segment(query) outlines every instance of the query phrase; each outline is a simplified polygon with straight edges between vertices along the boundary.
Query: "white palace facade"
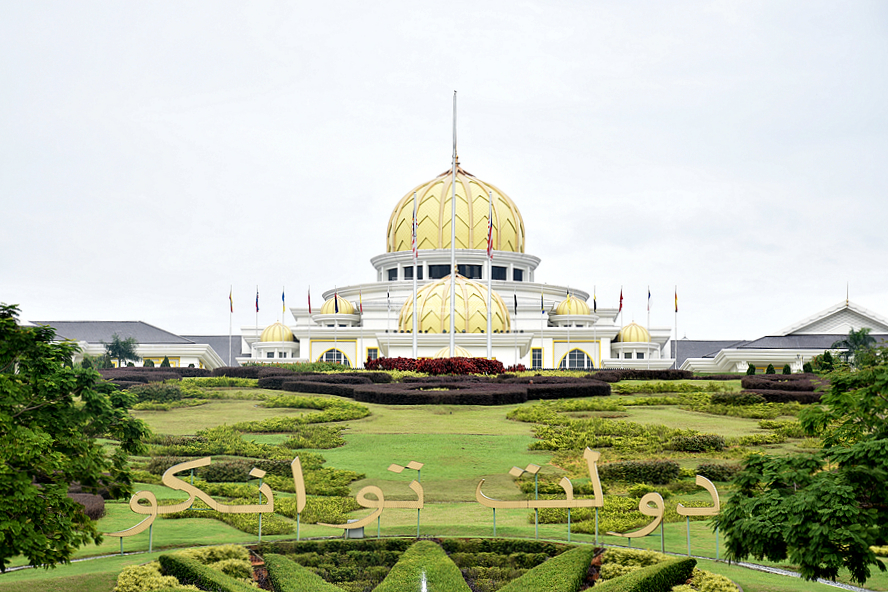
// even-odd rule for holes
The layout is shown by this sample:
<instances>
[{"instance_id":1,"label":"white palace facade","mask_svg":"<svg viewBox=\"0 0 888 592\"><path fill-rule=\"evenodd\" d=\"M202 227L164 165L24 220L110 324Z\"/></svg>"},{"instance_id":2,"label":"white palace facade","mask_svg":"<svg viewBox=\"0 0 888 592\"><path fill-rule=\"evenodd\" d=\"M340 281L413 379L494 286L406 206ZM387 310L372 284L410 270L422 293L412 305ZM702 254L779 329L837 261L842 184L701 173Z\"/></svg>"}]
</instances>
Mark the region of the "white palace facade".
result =
<instances>
[{"instance_id":1,"label":"white palace facade","mask_svg":"<svg viewBox=\"0 0 888 592\"><path fill-rule=\"evenodd\" d=\"M522 364L528 368L672 368L674 360L666 356L671 336L671 327L643 327L634 323L618 326L618 309L596 307L587 291L539 281L536 273L541 259L525 251L525 224L519 209L506 193L457 166L454 192L451 169L409 191L395 204L386 229L386 252L371 258L377 281L326 290L318 307L289 308L290 318L259 330L255 327L242 327L244 350L237 362L334 361L361 368L369 357L414 357L413 314L417 314L416 357L488 357L488 336L491 356L507 366ZM417 212L416 312L414 308L414 261L412 243L414 192ZM487 259L488 212L492 212L492 259ZM451 296L454 292L454 351L450 352ZM451 232L455 234L456 274L451 275ZM455 230L451 229L452 195L456 202ZM492 288L488 325L488 284Z\"/></svg>"}]
</instances>

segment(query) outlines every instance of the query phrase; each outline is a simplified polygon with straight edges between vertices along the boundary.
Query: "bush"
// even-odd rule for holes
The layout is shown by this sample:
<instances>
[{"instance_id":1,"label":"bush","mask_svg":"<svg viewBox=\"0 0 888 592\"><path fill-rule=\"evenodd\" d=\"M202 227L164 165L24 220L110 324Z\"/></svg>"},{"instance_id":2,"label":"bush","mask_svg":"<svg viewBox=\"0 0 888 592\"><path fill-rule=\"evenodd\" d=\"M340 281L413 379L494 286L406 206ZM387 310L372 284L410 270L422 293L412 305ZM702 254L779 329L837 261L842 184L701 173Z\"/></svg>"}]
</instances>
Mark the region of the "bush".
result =
<instances>
[{"instance_id":1,"label":"bush","mask_svg":"<svg viewBox=\"0 0 888 592\"><path fill-rule=\"evenodd\" d=\"M150 368L154 368L155 366L154 362L150 359L145 359L143 363L143 367Z\"/></svg>"},{"instance_id":2,"label":"bush","mask_svg":"<svg viewBox=\"0 0 888 592\"><path fill-rule=\"evenodd\" d=\"M275 554L265 554L264 559L268 573L268 580L273 592L341 592L341 588L327 582L309 569L302 566L281 555Z\"/></svg>"},{"instance_id":3,"label":"bush","mask_svg":"<svg viewBox=\"0 0 888 592\"><path fill-rule=\"evenodd\" d=\"M755 375L756 374L756 370L755 366L751 363L748 363L748 367L746 371L746 375L751 376Z\"/></svg>"},{"instance_id":4,"label":"bush","mask_svg":"<svg viewBox=\"0 0 888 592\"><path fill-rule=\"evenodd\" d=\"M522 385L492 382L456 382L443 380L432 382L417 382L394 384L378 384L354 387L353 398L357 401L380 404L395 405L415 405L419 404L430 405L450 404L457 405L495 405L514 404L526 402L528 395L528 389Z\"/></svg>"},{"instance_id":5,"label":"bush","mask_svg":"<svg viewBox=\"0 0 888 592\"><path fill-rule=\"evenodd\" d=\"M818 403L821 397L821 393L817 392L805 392L781 390L758 390L742 391L745 393L754 393L758 394L764 398L767 403L788 403L795 402L804 405Z\"/></svg>"},{"instance_id":6,"label":"bush","mask_svg":"<svg viewBox=\"0 0 888 592\"><path fill-rule=\"evenodd\" d=\"M732 481L734 477L741 469L740 465L734 464L703 463L697 466L695 473L713 481L727 482Z\"/></svg>"},{"instance_id":7,"label":"bush","mask_svg":"<svg viewBox=\"0 0 888 592\"><path fill-rule=\"evenodd\" d=\"M776 374L776 370L773 364L769 364L766 369L765 374L769 374L771 375Z\"/></svg>"},{"instance_id":8,"label":"bush","mask_svg":"<svg viewBox=\"0 0 888 592\"><path fill-rule=\"evenodd\" d=\"M697 434L693 435L681 435L673 437L669 443L669 448L676 451L693 452L722 451L726 448L726 443L722 436L714 434Z\"/></svg>"},{"instance_id":9,"label":"bush","mask_svg":"<svg viewBox=\"0 0 888 592\"><path fill-rule=\"evenodd\" d=\"M764 397L756 393L744 391L740 393L715 393L711 395L710 402L714 405L743 406L761 404L766 402Z\"/></svg>"},{"instance_id":10,"label":"bush","mask_svg":"<svg viewBox=\"0 0 888 592\"><path fill-rule=\"evenodd\" d=\"M765 375L754 377L744 377L741 381L742 389L767 390L780 390L806 392L813 392L821 384L821 380L816 377L800 374L790 375Z\"/></svg>"},{"instance_id":11,"label":"bush","mask_svg":"<svg viewBox=\"0 0 888 592\"><path fill-rule=\"evenodd\" d=\"M211 483L228 482L245 482L250 479L249 473L252 468L252 463L245 461L229 461L225 462L214 462L209 465L199 468L198 473L201 479Z\"/></svg>"},{"instance_id":12,"label":"bush","mask_svg":"<svg viewBox=\"0 0 888 592\"><path fill-rule=\"evenodd\" d=\"M180 588L178 580L172 576L165 576L161 574L159 562L155 561L141 565L132 565L123 568L117 579L117 585L112 592L141 592L171 588L175 589Z\"/></svg>"},{"instance_id":13,"label":"bush","mask_svg":"<svg viewBox=\"0 0 888 592\"><path fill-rule=\"evenodd\" d=\"M177 554L161 555L158 559L164 574L175 577L182 584L189 584L194 585L204 590L212 590L216 592L255 592L255 588L243 582L203 564L192 558Z\"/></svg>"},{"instance_id":14,"label":"bush","mask_svg":"<svg viewBox=\"0 0 888 592\"><path fill-rule=\"evenodd\" d=\"M811 363L806 361L803 365L803 373L813 373L813 367Z\"/></svg>"},{"instance_id":15,"label":"bush","mask_svg":"<svg viewBox=\"0 0 888 592\"><path fill-rule=\"evenodd\" d=\"M153 382L129 389L136 396L138 402L147 402L168 403L182 400L182 392L179 384L175 383Z\"/></svg>"},{"instance_id":16,"label":"bush","mask_svg":"<svg viewBox=\"0 0 888 592\"><path fill-rule=\"evenodd\" d=\"M788 375L792 374L791 367L787 364L786 363L783 367L782 372L783 375Z\"/></svg>"},{"instance_id":17,"label":"bush","mask_svg":"<svg viewBox=\"0 0 888 592\"><path fill-rule=\"evenodd\" d=\"M156 475L163 475L167 470L175 465L195 459L192 457L182 457L160 456L155 456L149 460L146 466L146 470L150 473Z\"/></svg>"},{"instance_id":18,"label":"bush","mask_svg":"<svg viewBox=\"0 0 888 592\"><path fill-rule=\"evenodd\" d=\"M263 369L259 366L241 366L239 367L223 367L217 368L212 371L212 376L224 376L238 378L245 378L256 379L260 378L260 371Z\"/></svg>"},{"instance_id":19,"label":"bush","mask_svg":"<svg viewBox=\"0 0 888 592\"><path fill-rule=\"evenodd\" d=\"M170 368L171 366L168 356L164 356L163 360L161 362L160 367L163 368Z\"/></svg>"},{"instance_id":20,"label":"bush","mask_svg":"<svg viewBox=\"0 0 888 592\"><path fill-rule=\"evenodd\" d=\"M790 420L766 420L759 421L759 427L763 429L768 429L773 430L777 433L787 438L806 438L806 434L803 427L798 421Z\"/></svg>"},{"instance_id":21,"label":"bush","mask_svg":"<svg viewBox=\"0 0 888 592\"><path fill-rule=\"evenodd\" d=\"M674 370L670 369L662 370L624 369L620 370L601 370L586 376L590 378L607 382L618 382L622 380L674 380L693 379L693 372L682 370Z\"/></svg>"},{"instance_id":22,"label":"bush","mask_svg":"<svg viewBox=\"0 0 888 592\"><path fill-rule=\"evenodd\" d=\"M504 367L502 363L496 360L489 360L485 358L461 358L437 358L423 359L401 358L379 358L375 360L368 360L365 366L369 370L389 370L414 371L434 375L450 374L457 375L477 374L498 375L504 373Z\"/></svg>"},{"instance_id":23,"label":"bush","mask_svg":"<svg viewBox=\"0 0 888 592\"><path fill-rule=\"evenodd\" d=\"M738 439L738 444L741 446L757 446L784 443L786 437L778 433L772 433L770 434L754 434L742 436Z\"/></svg>"},{"instance_id":24,"label":"bush","mask_svg":"<svg viewBox=\"0 0 888 592\"><path fill-rule=\"evenodd\" d=\"M633 483L666 484L680 477L680 468L677 462L669 460L653 460L649 461L621 461L604 464L599 466L599 474L601 479L607 481L623 481Z\"/></svg>"},{"instance_id":25,"label":"bush","mask_svg":"<svg viewBox=\"0 0 888 592\"><path fill-rule=\"evenodd\" d=\"M459 569L447 556L443 549L435 542L426 540L414 543L407 551L402 554L399 561L392 568L385 580L375 588L373 592L401 592L418 589L420 580L425 577L431 589L442 592L460 591L471 592Z\"/></svg>"},{"instance_id":26,"label":"bush","mask_svg":"<svg viewBox=\"0 0 888 592\"><path fill-rule=\"evenodd\" d=\"M105 500L101 495L86 493L70 493L69 491L68 496L83 507L84 513L93 521L97 520L105 515Z\"/></svg>"},{"instance_id":27,"label":"bush","mask_svg":"<svg viewBox=\"0 0 888 592\"><path fill-rule=\"evenodd\" d=\"M593 546L583 545L550 559L544 563L535 567L500 589L501 592L575 592L585 580L589 566L597 551Z\"/></svg>"},{"instance_id":28,"label":"bush","mask_svg":"<svg viewBox=\"0 0 888 592\"><path fill-rule=\"evenodd\" d=\"M682 584L691 578L696 562L694 558L680 558L666 561L638 569L620 577L598 583L595 587L596 592L669 592L674 586Z\"/></svg>"}]
</instances>

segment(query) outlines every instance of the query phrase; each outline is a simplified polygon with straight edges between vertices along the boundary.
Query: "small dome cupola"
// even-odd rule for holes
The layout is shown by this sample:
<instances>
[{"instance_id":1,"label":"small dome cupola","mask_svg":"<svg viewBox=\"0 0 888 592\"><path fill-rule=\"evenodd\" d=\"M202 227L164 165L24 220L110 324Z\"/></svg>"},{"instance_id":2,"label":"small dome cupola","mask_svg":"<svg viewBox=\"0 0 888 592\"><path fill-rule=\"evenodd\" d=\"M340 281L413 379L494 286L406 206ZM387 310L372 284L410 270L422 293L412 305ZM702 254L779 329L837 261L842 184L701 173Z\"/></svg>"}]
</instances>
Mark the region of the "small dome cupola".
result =
<instances>
[{"instance_id":1,"label":"small dome cupola","mask_svg":"<svg viewBox=\"0 0 888 592\"><path fill-rule=\"evenodd\" d=\"M324 302L319 313L323 315L339 314L350 315L355 314L356 309L353 303L335 294L334 296Z\"/></svg>"},{"instance_id":2,"label":"small dome cupola","mask_svg":"<svg viewBox=\"0 0 888 592\"><path fill-rule=\"evenodd\" d=\"M649 343L651 340L650 334L647 329L634 322L627 325L619 332L614 341L616 342L629 343Z\"/></svg>"},{"instance_id":3,"label":"small dome cupola","mask_svg":"<svg viewBox=\"0 0 888 592\"><path fill-rule=\"evenodd\" d=\"M261 333L259 341L262 342L291 342L295 340L291 330L280 322L276 322L264 329Z\"/></svg>"}]
</instances>

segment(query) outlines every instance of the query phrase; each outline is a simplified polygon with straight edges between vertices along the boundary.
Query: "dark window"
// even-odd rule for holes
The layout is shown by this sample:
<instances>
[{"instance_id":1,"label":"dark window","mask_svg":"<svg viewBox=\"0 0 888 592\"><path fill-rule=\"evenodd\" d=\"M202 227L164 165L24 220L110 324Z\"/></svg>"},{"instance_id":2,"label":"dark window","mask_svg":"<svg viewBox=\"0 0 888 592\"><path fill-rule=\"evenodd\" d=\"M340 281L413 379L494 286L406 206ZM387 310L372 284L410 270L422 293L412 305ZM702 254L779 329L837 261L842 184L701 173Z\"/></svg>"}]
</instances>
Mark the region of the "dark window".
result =
<instances>
[{"instance_id":1,"label":"dark window","mask_svg":"<svg viewBox=\"0 0 888 592\"><path fill-rule=\"evenodd\" d=\"M492 275L491 279L496 280L505 281L507 278L507 268L500 266L492 266Z\"/></svg>"},{"instance_id":2,"label":"dark window","mask_svg":"<svg viewBox=\"0 0 888 592\"><path fill-rule=\"evenodd\" d=\"M278 357L281 358L285 358L287 357L287 353L285 352L278 352Z\"/></svg>"},{"instance_id":3,"label":"dark window","mask_svg":"<svg viewBox=\"0 0 888 592\"><path fill-rule=\"evenodd\" d=\"M643 352L637 352L636 354L636 358L639 359L644 359L645 355Z\"/></svg>"},{"instance_id":4,"label":"dark window","mask_svg":"<svg viewBox=\"0 0 888 592\"><path fill-rule=\"evenodd\" d=\"M378 357L378 348L368 348L367 351L367 359L370 360L376 360Z\"/></svg>"},{"instance_id":5,"label":"dark window","mask_svg":"<svg viewBox=\"0 0 888 592\"><path fill-rule=\"evenodd\" d=\"M577 349L573 349L563 358L560 364L561 369L569 368L570 369L589 369L594 367L591 359L581 350Z\"/></svg>"},{"instance_id":6,"label":"dark window","mask_svg":"<svg viewBox=\"0 0 888 592\"><path fill-rule=\"evenodd\" d=\"M532 369L542 369L542 348L532 348Z\"/></svg>"},{"instance_id":7,"label":"dark window","mask_svg":"<svg viewBox=\"0 0 888 592\"><path fill-rule=\"evenodd\" d=\"M413 265L404 268L404 280L413 280ZM423 277L423 267L418 264L416 268L417 270L417 279L422 281Z\"/></svg>"},{"instance_id":8,"label":"dark window","mask_svg":"<svg viewBox=\"0 0 888 592\"><path fill-rule=\"evenodd\" d=\"M628 353L624 353L624 358L627 359L631 359L632 357L632 353L630 352L626 352Z\"/></svg>"},{"instance_id":9,"label":"dark window","mask_svg":"<svg viewBox=\"0 0 888 592\"><path fill-rule=\"evenodd\" d=\"M397 268L393 268L388 270L388 281L397 281L398 277L398 272Z\"/></svg>"},{"instance_id":10,"label":"dark window","mask_svg":"<svg viewBox=\"0 0 888 592\"><path fill-rule=\"evenodd\" d=\"M482 279L482 265L476 265L458 264L458 273L463 276L469 279Z\"/></svg>"},{"instance_id":11,"label":"dark window","mask_svg":"<svg viewBox=\"0 0 888 592\"><path fill-rule=\"evenodd\" d=\"M446 277L450 272L450 265L429 265L429 271L430 279L440 279Z\"/></svg>"},{"instance_id":12,"label":"dark window","mask_svg":"<svg viewBox=\"0 0 888 592\"><path fill-rule=\"evenodd\" d=\"M267 358L274 358L274 352L267 352Z\"/></svg>"},{"instance_id":13,"label":"dark window","mask_svg":"<svg viewBox=\"0 0 888 592\"><path fill-rule=\"evenodd\" d=\"M344 354L340 351L335 349L331 349L326 351L323 355L321 361L341 364L346 366L350 366L348 360Z\"/></svg>"},{"instance_id":14,"label":"dark window","mask_svg":"<svg viewBox=\"0 0 888 592\"><path fill-rule=\"evenodd\" d=\"M519 282L523 281L523 270L521 269L513 269L513 281L515 281Z\"/></svg>"}]
</instances>

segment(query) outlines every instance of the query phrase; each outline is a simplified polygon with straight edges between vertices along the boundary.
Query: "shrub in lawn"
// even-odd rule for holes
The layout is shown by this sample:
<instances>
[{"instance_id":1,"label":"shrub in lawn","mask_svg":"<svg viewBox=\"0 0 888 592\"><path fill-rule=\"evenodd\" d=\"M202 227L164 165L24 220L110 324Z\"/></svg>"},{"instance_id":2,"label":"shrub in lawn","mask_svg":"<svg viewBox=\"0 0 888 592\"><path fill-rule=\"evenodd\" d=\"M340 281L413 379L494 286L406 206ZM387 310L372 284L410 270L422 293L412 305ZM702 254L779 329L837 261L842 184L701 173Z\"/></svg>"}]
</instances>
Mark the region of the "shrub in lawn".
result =
<instances>
[{"instance_id":1,"label":"shrub in lawn","mask_svg":"<svg viewBox=\"0 0 888 592\"><path fill-rule=\"evenodd\" d=\"M766 369L765 374L769 374L771 375L776 374L776 370L773 364L769 364Z\"/></svg>"},{"instance_id":2,"label":"shrub in lawn","mask_svg":"<svg viewBox=\"0 0 888 592\"><path fill-rule=\"evenodd\" d=\"M769 434L756 434L741 436L738 440L738 444L741 446L758 446L783 443L786 438L782 435L778 433L771 433Z\"/></svg>"},{"instance_id":3,"label":"shrub in lawn","mask_svg":"<svg viewBox=\"0 0 888 592\"><path fill-rule=\"evenodd\" d=\"M174 554L161 555L158 559L164 574L175 577L182 584L189 584L194 585L204 590L212 590L216 592L255 592L255 588L241 581L202 564L196 560L182 555Z\"/></svg>"},{"instance_id":4,"label":"shrub in lawn","mask_svg":"<svg viewBox=\"0 0 888 592\"><path fill-rule=\"evenodd\" d=\"M68 493L68 496L83 507L84 513L92 520L97 520L105 515L105 500L101 495L86 493Z\"/></svg>"},{"instance_id":5,"label":"shrub in lawn","mask_svg":"<svg viewBox=\"0 0 888 592\"><path fill-rule=\"evenodd\" d=\"M164 356L163 360L161 362L160 367L163 368L170 368L171 366L168 356Z\"/></svg>"},{"instance_id":6,"label":"shrub in lawn","mask_svg":"<svg viewBox=\"0 0 888 592\"><path fill-rule=\"evenodd\" d=\"M273 592L341 592L341 588L327 582L310 570L281 555L275 554L266 554L264 557L265 565L268 571L268 580Z\"/></svg>"},{"instance_id":7,"label":"shrub in lawn","mask_svg":"<svg viewBox=\"0 0 888 592\"><path fill-rule=\"evenodd\" d=\"M192 364L187 367L177 367L165 368L164 370L175 374L181 378L198 377L208 377L212 376L212 371L205 368L195 368Z\"/></svg>"},{"instance_id":8,"label":"shrub in lawn","mask_svg":"<svg viewBox=\"0 0 888 592\"><path fill-rule=\"evenodd\" d=\"M743 406L761 404L765 402L765 398L757 393L743 391L739 393L732 392L726 393L714 393L710 396L710 400L713 405Z\"/></svg>"},{"instance_id":9,"label":"shrub in lawn","mask_svg":"<svg viewBox=\"0 0 888 592\"><path fill-rule=\"evenodd\" d=\"M292 432L292 436L281 445L291 449L330 449L342 446L346 443L341 434L343 428L339 426L331 426L312 424L303 426L299 426Z\"/></svg>"},{"instance_id":10,"label":"shrub in lawn","mask_svg":"<svg viewBox=\"0 0 888 592\"><path fill-rule=\"evenodd\" d=\"M695 473L713 481L727 482L732 481L734 477L741 469L740 465L734 464L708 463L702 463L697 466Z\"/></svg>"},{"instance_id":11,"label":"shrub in lawn","mask_svg":"<svg viewBox=\"0 0 888 592\"><path fill-rule=\"evenodd\" d=\"M177 578L169 575L165 576L161 574L159 561L154 561L143 565L133 565L124 567L117 579L117 585L112 592L142 592L150 590L171 589L182 589Z\"/></svg>"},{"instance_id":12,"label":"shrub in lawn","mask_svg":"<svg viewBox=\"0 0 888 592\"><path fill-rule=\"evenodd\" d=\"M253 467L252 463L245 461L229 461L221 462L217 461L205 466L199 468L197 472L201 479L211 483L226 482L244 482L250 479L249 472Z\"/></svg>"},{"instance_id":13,"label":"shrub in lawn","mask_svg":"<svg viewBox=\"0 0 888 592\"><path fill-rule=\"evenodd\" d=\"M632 571L620 577L600 582L595 585L596 592L669 592L674 586L684 584L692 575L697 560L690 558L679 558L669 560Z\"/></svg>"},{"instance_id":14,"label":"shrub in lawn","mask_svg":"<svg viewBox=\"0 0 888 592\"><path fill-rule=\"evenodd\" d=\"M262 420L242 422L234 424L235 428L243 432L262 433L278 433L294 431L299 426L307 424L345 421L355 419L359 419L367 416L371 413L367 407L353 402L334 399L314 397L300 397L287 395L269 400L266 404L275 407L304 408L320 409L318 412L286 417L275 417Z\"/></svg>"},{"instance_id":15,"label":"shrub in lawn","mask_svg":"<svg viewBox=\"0 0 888 592\"><path fill-rule=\"evenodd\" d=\"M748 367L746 371L746 375L751 376L756 374L756 368L752 363L748 363Z\"/></svg>"},{"instance_id":16,"label":"shrub in lawn","mask_svg":"<svg viewBox=\"0 0 888 592\"><path fill-rule=\"evenodd\" d=\"M778 390L808 392L813 392L822 382L818 379L799 374L793 375L786 375L782 374L769 376L765 375L753 377L744 377L741 381L742 389L769 390Z\"/></svg>"},{"instance_id":17,"label":"shrub in lawn","mask_svg":"<svg viewBox=\"0 0 888 592\"><path fill-rule=\"evenodd\" d=\"M290 457L290 451L280 447L246 441L241 436L241 431L231 426L223 425L199 431L197 435L203 439L196 438L185 444L160 446L151 451L158 456L204 456L227 455L254 458L284 459Z\"/></svg>"},{"instance_id":18,"label":"shrub in lawn","mask_svg":"<svg viewBox=\"0 0 888 592\"><path fill-rule=\"evenodd\" d=\"M353 398L355 386L350 384L336 384L329 382L318 382L306 380L290 379L282 383L281 390L300 393L321 394L333 395L335 396Z\"/></svg>"},{"instance_id":19,"label":"shrub in lawn","mask_svg":"<svg viewBox=\"0 0 888 592\"><path fill-rule=\"evenodd\" d=\"M176 554L194 559L202 564L207 565L230 576L238 578L252 578L252 567L249 551L243 546L231 544L221 545L188 549L177 552Z\"/></svg>"},{"instance_id":20,"label":"shrub in lawn","mask_svg":"<svg viewBox=\"0 0 888 592\"><path fill-rule=\"evenodd\" d=\"M160 515L165 519L176 519L189 518L212 519L218 520L243 532L258 536L259 513L245 514L223 513L214 510L210 510L206 504L200 500L195 500L193 510L186 510L179 512ZM290 534L295 532L295 524L273 513L264 513L262 520L262 531L264 535L271 535ZM234 499L227 503L235 505L256 504L258 500L258 495L254 497Z\"/></svg>"},{"instance_id":21,"label":"shrub in lawn","mask_svg":"<svg viewBox=\"0 0 888 592\"><path fill-rule=\"evenodd\" d=\"M672 438L669 443L669 448L676 451L693 452L719 451L726 449L726 443L722 436L714 434L696 434L692 435L679 435Z\"/></svg>"},{"instance_id":22,"label":"shrub in lawn","mask_svg":"<svg viewBox=\"0 0 888 592\"><path fill-rule=\"evenodd\" d=\"M180 387L177 383L152 382L130 389L130 392L136 395L138 402L149 402L168 403L182 400L182 393Z\"/></svg>"},{"instance_id":23,"label":"shrub in lawn","mask_svg":"<svg viewBox=\"0 0 888 592\"><path fill-rule=\"evenodd\" d=\"M225 376L239 378L247 378L256 379L260 378L260 372L262 368L259 366L240 366L238 367L220 367L213 370L212 375L215 376Z\"/></svg>"},{"instance_id":24,"label":"shrub in lawn","mask_svg":"<svg viewBox=\"0 0 888 592\"><path fill-rule=\"evenodd\" d=\"M813 373L813 367L811 363L806 361L803 365L803 373Z\"/></svg>"},{"instance_id":25,"label":"shrub in lawn","mask_svg":"<svg viewBox=\"0 0 888 592\"><path fill-rule=\"evenodd\" d=\"M402 592L406 590L415 590L419 588L420 582L424 575L430 589L443 592L459 591L471 592L456 565L447 556L443 549L436 543L432 541L419 541L414 544L404 553L380 585L375 588L373 592Z\"/></svg>"},{"instance_id":26,"label":"shrub in lawn","mask_svg":"<svg viewBox=\"0 0 888 592\"><path fill-rule=\"evenodd\" d=\"M155 456L153 456L148 462L146 466L147 471L155 475L162 475L170 468L175 465L195 459L190 457Z\"/></svg>"},{"instance_id":27,"label":"shrub in lawn","mask_svg":"<svg viewBox=\"0 0 888 592\"><path fill-rule=\"evenodd\" d=\"M773 430L777 433L787 438L805 438L806 434L802 426L798 421L792 420L762 420L758 423L760 428Z\"/></svg>"},{"instance_id":28,"label":"shrub in lawn","mask_svg":"<svg viewBox=\"0 0 888 592\"><path fill-rule=\"evenodd\" d=\"M677 462L669 460L653 460L651 461L621 461L604 464L599 466L599 474L601 479L607 481L623 481L633 483L667 484L680 476L680 468Z\"/></svg>"},{"instance_id":29,"label":"shrub in lawn","mask_svg":"<svg viewBox=\"0 0 888 592\"><path fill-rule=\"evenodd\" d=\"M143 363L143 367L149 368L148 367L152 368L156 366L155 365L154 362L150 359L145 359Z\"/></svg>"},{"instance_id":30,"label":"shrub in lawn","mask_svg":"<svg viewBox=\"0 0 888 592\"><path fill-rule=\"evenodd\" d=\"M672 380L693 379L693 372L682 370L675 370L671 369L659 370L631 369L623 369L621 370L601 370L586 376L587 377L608 382L618 382L621 380Z\"/></svg>"},{"instance_id":31,"label":"shrub in lawn","mask_svg":"<svg viewBox=\"0 0 888 592\"><path fill-rule=\"evenodd\" d=\"M738 587L731 580L721 575L694 568L692 577L690 581L690 585L680 585L673 588L673 592L695 592L699 591L712 592L738 592Z\"/></svg>"},{"instance_id":32,"label":"shrub in lawn","mask_svg":"<svg viewBox=\"0 0 888 592\"><path fill-rule=\"evenodd\" d=\"M628 496L637 500L641 498L648 493L656 492L661 494L661 496L665 499L671 496L671 492L662 490L662 488L645 483L638 483L628 488L627 493Z\"/></svg>"},{"instance_id":33,"label":"shrub in lawn","mask_svg":"<svg viewBox=\"0 0 888 592\"><path fill-rule=\"evenodd\" d=\"M352 396L357 401L380 404L395 405L437 404L470 405L494 405L513 404L525 402L528 396L528 388L523 385L483 381L462 381L442 380L388 384L377 384L354 387Z\"/></svg>"},{"instance_id":34,"label":"shrub in lawn","mask_svg":"<svg viewBox=\"0 0 888 592\"><path fill-rule=\"evenodd\" d=\"M253 388L257 387L259 380L255 379L220 376L207 376L203 377L190 377L182 379L183 386L187 384L198 387L209 388L232 387L236 387Z\"/></svg>"},{"instance_id":35,"label":"shrub in lawn","mask_svg":"<svg viewBox=\"0 0 888 592\"><path fill-rule=\"evenodd\" d=\"M792 374L791 367L787 364L786 363L783 367L782 372L783 375L788 375Z\"/></svg>"},{"instance_id":36,"label":"shrub in lawn","mask_svg":"<svg viewBox=\"0 0 888 592\"><path fill-rule=\"evenodd\" d=\"M803 405L816 403L820 401L821 396L821 392L804 392L784 390L757 390L742 391L756 393L762 396L766 402L773 403L788 403L795 402Z\"/></svg>"},{"instance_id":37,"label":"shrub in lawn","mask_svg":"<svg viewBox=\"0 0 888 592\"><path fill-rule=\"evenodd\" d=\"M332 496L319 496L309 495L306 499L306 504L299 518L302 524L315 524L319 522L341 524L347 522L349 512L361 509L354 497ZM296 497L280 497L275 500L275 512L296 520L297 516L296 507Z\"/></svg>"},{"instance_id":38,"label":"shrub in lawn","mask_svg":"<svg viewBox=\"0 0 888 592\"><path fill-rule=\"evenodd\" d=\"M549 560L542 564L535 567L500 589L500 592L575 592L586 579L588 569L592 559L596 555L597 549L589 545L582 545Z\"/></svg>"}]
</instances>

